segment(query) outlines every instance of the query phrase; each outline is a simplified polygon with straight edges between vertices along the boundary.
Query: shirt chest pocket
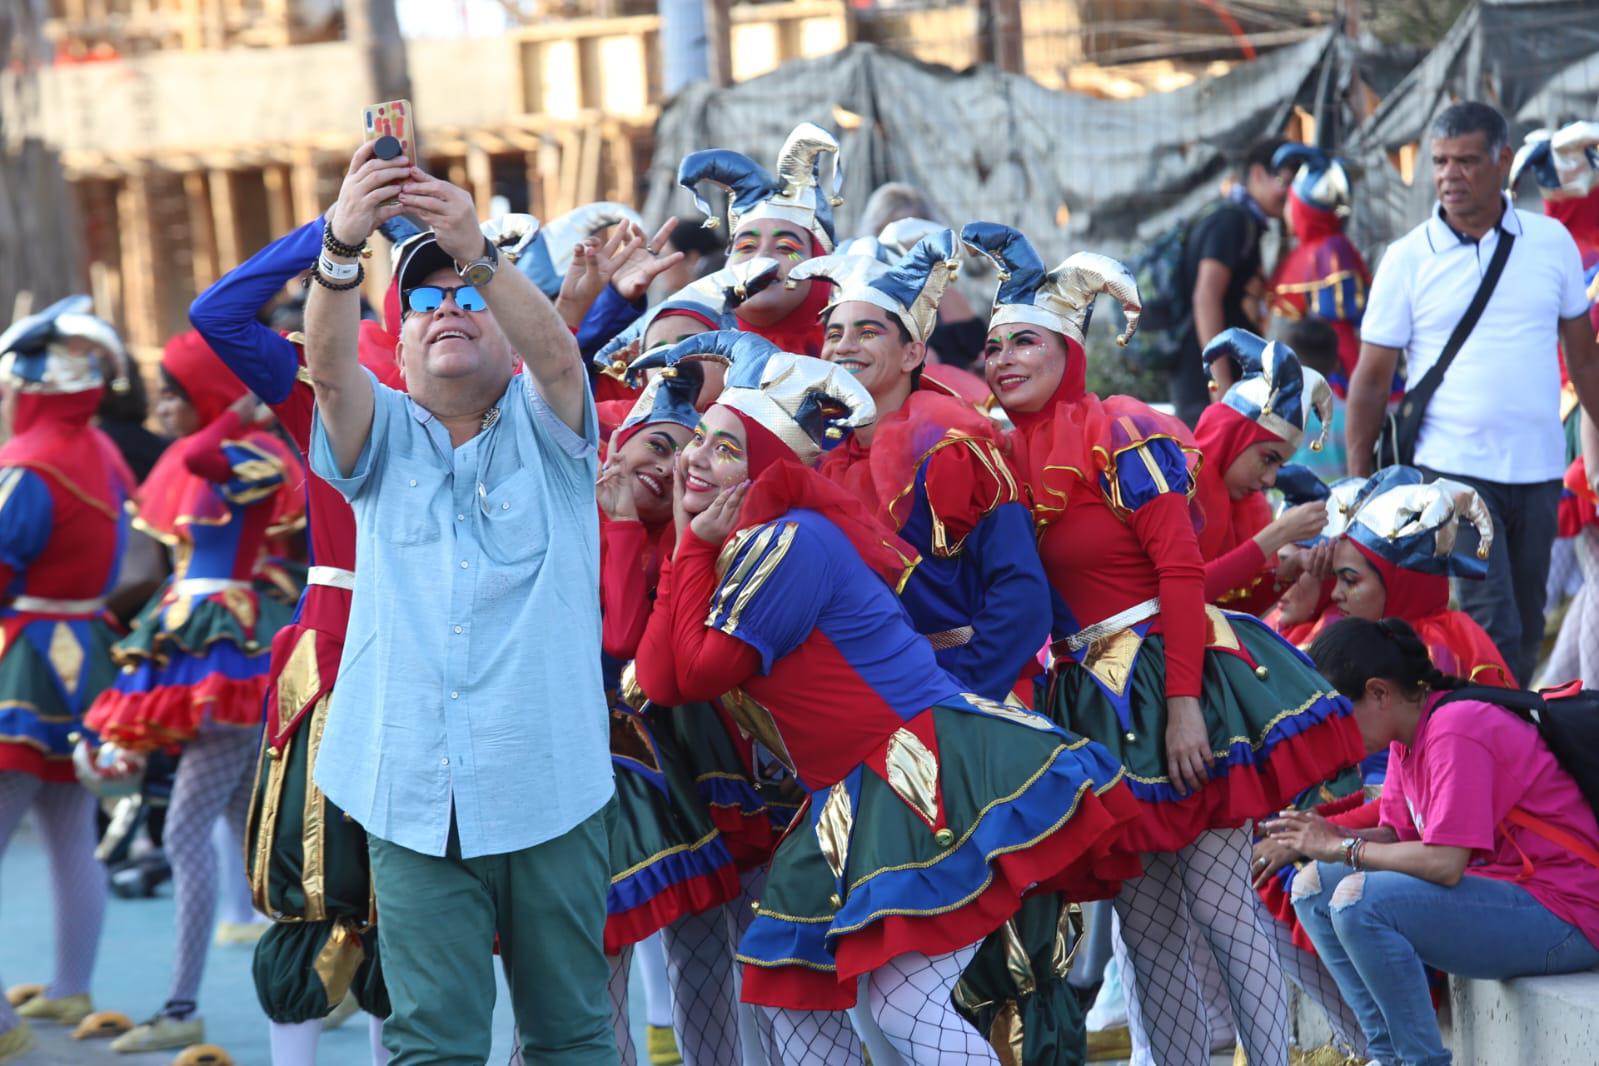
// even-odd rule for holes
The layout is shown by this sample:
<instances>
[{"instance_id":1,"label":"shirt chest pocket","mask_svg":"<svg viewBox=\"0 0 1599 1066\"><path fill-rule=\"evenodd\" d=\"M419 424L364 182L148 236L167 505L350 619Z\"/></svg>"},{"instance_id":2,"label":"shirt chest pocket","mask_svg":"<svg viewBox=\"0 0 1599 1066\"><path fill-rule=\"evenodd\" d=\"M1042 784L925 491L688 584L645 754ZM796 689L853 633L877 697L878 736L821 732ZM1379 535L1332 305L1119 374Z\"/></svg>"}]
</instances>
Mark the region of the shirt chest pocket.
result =
<instances>
[{"instance_id":1,"label":"shirt chest pocket","mask_svg":"<svg viewBox=\"0 0 1599 1066\"><path fill-rule=\"evenodd\" d=\"M442 491L445 485L445 473L428 465L411 460L389 457L387 495L396 502L388 516L393 524L381 534L392 543L406 545L423 544L439 540L442 530L441 516L450 504Z\"/></svg>"},{"instance_id":2,"label":"shirt chest pocket","mask_svg":"<svg viewBox=\"0 0 1599 1066\"><path fill-rule=\"evenodd\" d=\"M481 487L478 492L479 518L483 552L488 561L498 563L525 563L543 555L548 541L548 513L543 504L544 487L540 470L522 469L509 474L492 487Z\"/></svg>"}]
</instances>

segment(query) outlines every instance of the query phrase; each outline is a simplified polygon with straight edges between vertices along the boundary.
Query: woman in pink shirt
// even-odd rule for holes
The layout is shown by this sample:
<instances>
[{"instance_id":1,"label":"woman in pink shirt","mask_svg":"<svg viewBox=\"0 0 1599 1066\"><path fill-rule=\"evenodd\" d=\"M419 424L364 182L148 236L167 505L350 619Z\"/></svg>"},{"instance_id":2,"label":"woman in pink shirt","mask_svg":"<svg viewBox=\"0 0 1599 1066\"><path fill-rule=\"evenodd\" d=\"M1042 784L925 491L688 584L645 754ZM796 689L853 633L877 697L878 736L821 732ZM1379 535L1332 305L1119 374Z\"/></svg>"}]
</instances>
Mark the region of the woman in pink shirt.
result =
<instances>
[{"instance_id":1,"label":"woman in pink shirt","mask_svg":"<svg viewBox=\"0 0 1599 1066\"><path fill-rule=\"evenodd\" d=\"M1366 1034L1369 1057L1384 1066L1431 1066L1452 1062L1438 1032L1422 963L1465 977L1491 979L1579 971L1599 963L1599 866L1508 817L1513 810L1599 850L1595 812L1530 723L1493 704L1465 699L1439 704L1443 694L1466 683L1437 671L1417 633L1402 621L1349 618L1329 628L1309 651L1324 676L1351 701L1368 750L1390 749L1378 828L1346 831L1311 812L1287 812L1264 829L1318 862L1303 869L1292 887L1295 910Z\"/></svg>"}]
</instances>

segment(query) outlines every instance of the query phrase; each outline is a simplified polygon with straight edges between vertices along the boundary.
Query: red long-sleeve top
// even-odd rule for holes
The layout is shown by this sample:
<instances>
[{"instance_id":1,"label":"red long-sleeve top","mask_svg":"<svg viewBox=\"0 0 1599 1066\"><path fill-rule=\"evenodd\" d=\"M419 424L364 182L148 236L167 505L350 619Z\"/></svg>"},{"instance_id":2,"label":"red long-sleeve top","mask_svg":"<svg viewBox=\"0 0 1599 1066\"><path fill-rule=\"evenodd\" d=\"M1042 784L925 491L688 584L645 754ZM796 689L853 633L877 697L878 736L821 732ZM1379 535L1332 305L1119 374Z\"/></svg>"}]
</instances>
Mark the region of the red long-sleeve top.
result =
<instances>
[{"instance_id":1,"label":"red long-sleeve top","mask_svg":"<svg viewBox=\"0 0 1599 1066\"><path fill-rule=\"evenodd\" d=\"M715 568L719 548L688 531L674 558L662 562L655 603L636 651L635 666L637 681L647 696L658 705L668 706L720 697L761 670L761 654L749 644L706 626L706 611L719 580Z\"/></svg>"}]
</instances>

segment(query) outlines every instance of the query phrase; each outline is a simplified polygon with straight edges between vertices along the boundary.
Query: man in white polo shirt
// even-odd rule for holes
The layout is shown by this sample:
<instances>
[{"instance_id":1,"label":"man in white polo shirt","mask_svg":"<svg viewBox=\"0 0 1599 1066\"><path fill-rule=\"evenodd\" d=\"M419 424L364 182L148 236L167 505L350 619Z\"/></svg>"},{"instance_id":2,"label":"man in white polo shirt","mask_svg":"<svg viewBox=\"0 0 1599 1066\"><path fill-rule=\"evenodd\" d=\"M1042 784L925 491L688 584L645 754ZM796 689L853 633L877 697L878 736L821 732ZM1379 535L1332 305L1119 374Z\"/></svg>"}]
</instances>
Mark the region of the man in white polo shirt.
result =
<instances>
[{"instance_id":1,"label":"man in white polo shirt","mask_svg":"<svg viewBox=\"0 0 1599 1066\"><path fill-rule=\"evenodd\" d=\"M1399 353L1406 355L1407 387L1412 389L1438 358L1472 300L1501 239L1514 238L1503 272L1479 319L1426 407L1413 462L1425 471L1467 482L1477 489L1493 514L1495 534L1486 581L1458 583L1456 593L1465 609L1487 630L1520 682L1530 682L1543 629L1546 582L1565 455L1559 412L1560 375L1556 347L1563 348L1572 382L1586 411L1599 412L1599 354L1591 326L1579 252L1567 229L1551 218L1514 209L1504 187L1512 159L1505 119L1489 105L1468 101L1442 111L1431 129L1432 164L1439 201L1426 221L1389 247L1376 272L1362 325L1362 347L1348 393L1346 432L1351 474L1367 475Z\"/></svg>"}]
</instances>

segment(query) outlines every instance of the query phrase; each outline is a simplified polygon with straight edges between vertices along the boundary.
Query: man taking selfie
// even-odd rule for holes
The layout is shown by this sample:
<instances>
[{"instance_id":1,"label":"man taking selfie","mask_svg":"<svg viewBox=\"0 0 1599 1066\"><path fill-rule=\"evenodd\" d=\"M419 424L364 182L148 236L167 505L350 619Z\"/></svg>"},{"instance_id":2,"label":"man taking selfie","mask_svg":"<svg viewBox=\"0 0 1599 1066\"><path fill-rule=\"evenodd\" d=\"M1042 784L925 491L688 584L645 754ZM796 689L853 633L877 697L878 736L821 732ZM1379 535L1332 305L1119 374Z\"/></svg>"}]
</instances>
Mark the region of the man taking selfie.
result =
<instances>
[{"instance_id":1,"label":"man taking selfie","mask_svg":"<svg viewBox=\"0 0 1599 1066\"><path fill-rule=\"evenodd\" d=\"M357 150L325 229L324 249L306 307L306 358L319 409L311 446L312 468L349 499L356 515L358 565L340 679L316 761L315 780L329 799L367 829L383 963L394 1010L383 1035L395 1063L482 1063L489 1055L496 933L527 1062L615 1064L619 1056L608 1021L602 936L609 871L603 810L613 791L601 678L596 479L597 422L577 344L551 303L482 235L470 194L399 159L377 159L370 144ZM433 230L403 246L397 269L404 316L397 355L409 394L384 387L357 362L359 252L375 226L402 211Z\"/></svg>"}]
</instances>

